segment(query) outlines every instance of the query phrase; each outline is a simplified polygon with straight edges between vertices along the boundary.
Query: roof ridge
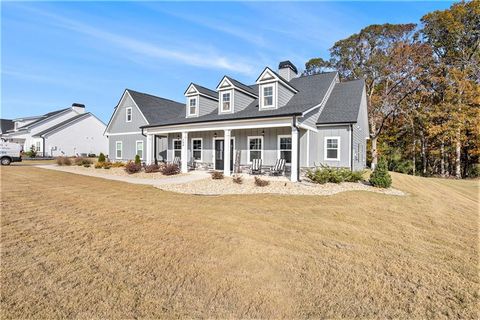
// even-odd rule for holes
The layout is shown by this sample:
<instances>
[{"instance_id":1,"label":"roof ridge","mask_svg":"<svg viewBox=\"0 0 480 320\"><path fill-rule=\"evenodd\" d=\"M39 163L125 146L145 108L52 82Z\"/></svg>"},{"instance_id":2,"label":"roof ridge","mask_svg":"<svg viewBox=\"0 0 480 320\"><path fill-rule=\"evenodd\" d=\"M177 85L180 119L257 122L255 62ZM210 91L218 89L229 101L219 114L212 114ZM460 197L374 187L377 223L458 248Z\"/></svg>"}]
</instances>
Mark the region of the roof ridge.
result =
<instances>
[{"instance_id":1,"label":"roof ridge","mask_svg":"<svg viewBox=\"0 0 480 320\"><path fill-rule=\"evenodd\" d=\"M172 102L179 104L183 104L177 101L170 99L158 96L156 96L152 94L147 93L138 91L131 89L126 88L125 90L134 92L136 93L145 95L160 99Z\"/></svg>"}]
</instances>

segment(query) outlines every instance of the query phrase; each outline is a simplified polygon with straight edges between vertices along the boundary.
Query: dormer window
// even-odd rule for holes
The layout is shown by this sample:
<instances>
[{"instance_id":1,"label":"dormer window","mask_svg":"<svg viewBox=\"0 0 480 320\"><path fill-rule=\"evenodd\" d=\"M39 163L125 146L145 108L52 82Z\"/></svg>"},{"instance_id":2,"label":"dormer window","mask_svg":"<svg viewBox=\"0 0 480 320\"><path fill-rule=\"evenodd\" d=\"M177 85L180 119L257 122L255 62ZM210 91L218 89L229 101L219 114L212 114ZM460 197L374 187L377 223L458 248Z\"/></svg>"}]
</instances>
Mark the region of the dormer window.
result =
<instances>
[{"instance_id":1,"label":"dormer window","mask_svg":"<svg viewBox=\"0 0 480 320\"><path fill-rule=\"evenodd\" d=\"M195 97L188 99L188 115L191 116L197 115L197 111L198 107L197 98Z\"/></svg>"},{"instance_id":2,"label":"dormer window","mask_svg":"<svg viewBox=\"0 0 480 320\"><path fill-rule=\"evenodd\" d=\"M126 109L126 122L131 122L132 120L132 109L133 108L129 107L127 108Z\"/></svg>"},{"instance_id":3,"label":"dormer window","mask_svg":"<svg viewBox=\"0 0 480 320\"><path fill-rule=\"evenodd\" d=\"M231 93L229 92L224 92L226 93L222 93L221 106L222 112L230 112L231 110Z\"/></svg>"},{"instance_id":4,"label":"dormer window","mask_svg":"<svg viewBox=\"0 0 480 320\"><path fill-rule=\"evenodd\" d=\"M263 107L273 107L273 86L266 86L264 87L263 88Z\"/></svg>"}]
</instances>

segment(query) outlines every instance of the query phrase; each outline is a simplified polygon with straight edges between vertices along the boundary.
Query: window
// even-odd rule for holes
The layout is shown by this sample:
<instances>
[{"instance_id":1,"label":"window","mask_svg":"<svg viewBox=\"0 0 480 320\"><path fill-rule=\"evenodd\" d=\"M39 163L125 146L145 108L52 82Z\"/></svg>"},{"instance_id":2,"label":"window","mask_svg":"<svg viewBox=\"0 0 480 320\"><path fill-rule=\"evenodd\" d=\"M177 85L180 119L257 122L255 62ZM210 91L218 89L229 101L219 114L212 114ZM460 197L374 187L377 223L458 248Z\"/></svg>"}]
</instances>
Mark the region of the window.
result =
<instances>
[{"instance_id":1,"label":"window","mask_svg":"<svg viewBox=\"0 0 480 320\"><path fill-rule=\"evenodd\" d=\"M263 87L263 107L272 107L273 105L273 86L267 86Z\"/></svg>"},{"instance_id":2,"label":"window","mask_svg":"<svg viewBox=\"0 0 480 320\"><path fill-rule=\"evenodd\" d=\"M138 155L139 156L142 161L143 159L143 154L144 146L144 142L142 141L136 141L136 155Z\"/></svg>"},{"instance_id":3,"label":"window","mask_svg":"<svg viewBox=\"0 0 480 320\"><path fill-rule=\"evenodd\" d=\"M123 148L122 141L116 141L116 145L115 143L116 149L116 159L122 159L122 150Z\"/></svg>"},{"instance_id":4,"label":"window","mask_svg":"<svg viewBox=\"0 0 480 320\"><path fill-rule=\"evenodd\" d=\"M194 161L202 162L202 139L200 138L194 138L196 139L192 139L192 156Z\"/></svg>"},{"instance_id":5,"label":"window","mask_svg":"<svg viewBox=\"0 0 480 320\"><path fill-rule=\"evenodd\" d=\"M278 136L278 157L286 160L286 163L291 163L292 147L292 140L291 136Z\"/></svg>"},{"instance_id":6,"label":"window","mask_svg":"<svg viewBox=\"0 0 480 320\"><path fill-rule=\"evenodd\" d=\"M231 93L229 92L222 94L222 112L227 112L231 110Z\"/></svg>"},{"instance_id":7,"label":"window","mask_svg":"<svg viewBox=\"0 0 480 320\"><path fill-rule=\"evenodd\" d=\"M260 137L248 137L248 160L250 163L254 159L263 159L263 137L259 136Z\"/></svg>"},{"instance_id":8,"label":"window","mask_svg":"<svg viewBox=\"0 0 480 320\"><path fill-rule=\"evenodd\" d=\"M126 122L131 122L132 120L132 109L133 108L129 107L127 108L126 109Z\"/></svg>"},{"instance_id":9,"label":"window","mask_svg":"<svg viewBox=\"0 0 480 320\"><path fill-rule=\"evenodd\" d=\"M174 139L173 142L174 158L177 157L181 158L181 155L182 143L180 139Z\"/></svg>"},{"instance_id":10,"label":"window","mask_svg":"<svg viewBox=\"0 0 480 320\"><path fill-rule=\"evenodd\" d=\"M340 160L339 150L340 144L340 138L338 137L325 137L325 160Z\"/></svg>"},{"instance_id":11,"label":"window","mask_svg":"<svg viewBox=\"0 0 480 320\"><path fill-rule=\"evenodd\" d=\"M41 141L36 141L35 150L36 151L38 152L41 151Z\"/></svg>"},{"instance_id":12,"label":"window","mask_svg":"<svg viewBox=\"0 0 480 320\"><path fill-rule=\"evenodd\" d=\"M197 98L189 98L189 110L188 108L189 115L196 115L197 113Z\"/></svg>"}]
</instances>

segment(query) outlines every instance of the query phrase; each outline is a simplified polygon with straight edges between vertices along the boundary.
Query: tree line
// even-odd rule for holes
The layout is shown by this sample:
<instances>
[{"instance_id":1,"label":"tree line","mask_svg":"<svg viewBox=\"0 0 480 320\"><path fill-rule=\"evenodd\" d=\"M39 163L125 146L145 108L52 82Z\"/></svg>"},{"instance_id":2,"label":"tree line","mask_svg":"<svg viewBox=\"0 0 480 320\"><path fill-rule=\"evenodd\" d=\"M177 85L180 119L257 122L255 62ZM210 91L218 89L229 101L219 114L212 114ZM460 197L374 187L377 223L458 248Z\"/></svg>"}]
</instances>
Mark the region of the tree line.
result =
<instances>
[{"instance_id":1,"label":"tree line","mask_svg":"<svg viewBox=\"0 0 480 320\"><path fill-rule=\"evenodd\" d=\"M319 57L310 59L303 74L313 74L336 69L344 80L365 78L370 132L369 147L369 161L374 168L381 156L388 161L390 170L417 175L433 175L461 177L479 176L480 100L480 0L456 3L446 10L431 12L422 17L420 23L371 25L345 39L337 41L330 49L330 58L324 59Z\"/></svg>"}]
</instances>

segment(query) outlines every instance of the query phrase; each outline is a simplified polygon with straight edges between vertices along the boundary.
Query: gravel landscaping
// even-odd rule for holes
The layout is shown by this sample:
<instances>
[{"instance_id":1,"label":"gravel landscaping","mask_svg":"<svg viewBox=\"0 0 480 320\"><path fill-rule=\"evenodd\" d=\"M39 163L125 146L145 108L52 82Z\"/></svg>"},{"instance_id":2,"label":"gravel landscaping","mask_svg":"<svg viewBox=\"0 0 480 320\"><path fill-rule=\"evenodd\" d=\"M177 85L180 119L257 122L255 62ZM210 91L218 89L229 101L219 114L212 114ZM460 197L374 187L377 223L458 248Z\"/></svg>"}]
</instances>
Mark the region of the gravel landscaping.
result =
<instances>
[{"instance_id":1,"label":"gravel landscaping","mask_svg":"<svg viewBox=\"0 0 480 320\"><path fill-rule=\"evenodd\" d=\"M98 175L98 174L103 175L110 175L124 177L130 177L146 179L161 179L168 178L174 176L166 176L159 172L153 173L146 173L143 171L136 173L130 174L126 172L124 167L120 167L107 169L99 168L101 169L95 169L93 165L89 167L79 166L73 165L71 166L58 166L58 168L67 169L61 171L67 171L75 173L88 173ZM176 174L175 177L182 176L185 174Z\"/></svg>"},{"instance_id":2,"label":"gravel landscaping","mask_svg":"<svg viewBox=\"0 0 480 320\"><path fill-rule=\"evenodd\" d=\"M399 196L405 195L405 193L399 190L391 188L386 189L376 188L361 182L357 183L344 182L339 184L329 183L321 185L308 182L293 183L288 181L284 178L273 179L269 177L269 185L262 187L256 186L254 182L254 178L249 176L243 176L244 180L242 184L234 183L230 177L226 177L221 180L214 180L210 178L175 185L165 184L157 187L163 190L187 194L210 195L247 194L277 194L300 195L331 195L347 191L367 191L380 193Z\"/></svg>"}]
</instances>

